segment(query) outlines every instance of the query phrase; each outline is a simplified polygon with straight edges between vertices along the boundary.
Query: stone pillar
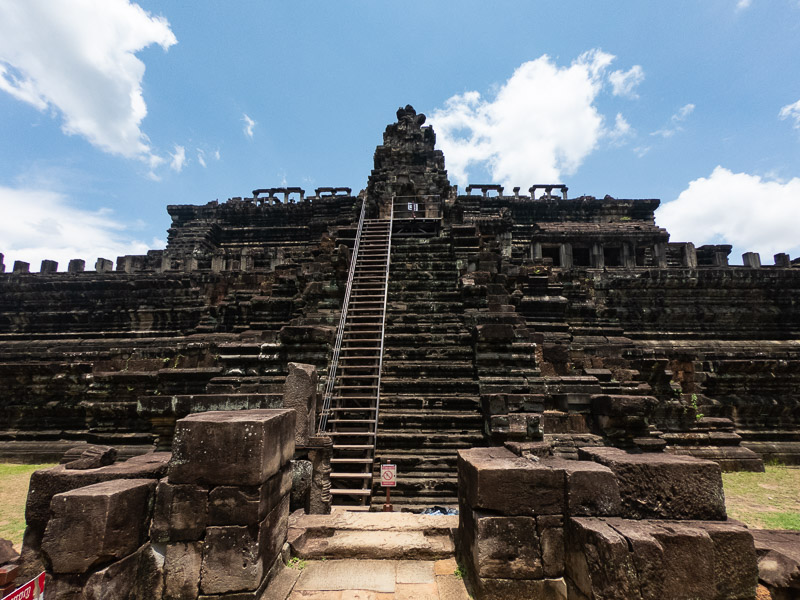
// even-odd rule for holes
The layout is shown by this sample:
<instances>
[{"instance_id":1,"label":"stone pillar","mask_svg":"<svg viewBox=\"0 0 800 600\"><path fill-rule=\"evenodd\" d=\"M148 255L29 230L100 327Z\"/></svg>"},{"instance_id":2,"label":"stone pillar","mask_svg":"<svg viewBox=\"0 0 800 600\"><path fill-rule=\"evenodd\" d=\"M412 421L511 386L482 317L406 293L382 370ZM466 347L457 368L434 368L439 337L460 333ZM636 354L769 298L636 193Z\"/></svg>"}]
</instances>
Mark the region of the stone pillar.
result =
<instances>
[{"instance_id":1,"label":"stone pillar","mask_svg":"<svg viewBox=\"0 0 800 600\"><path fill-rule=\"evenodd\" d=\"M693 243L689 242L689 243L684 244L683 253L683 263L685 267L692 268L697 268L697 256L695 247Z\"/></svg>"},{"instance_id":2,"label":"stone pillar","mask_svg":"<svg viewBox=\"0 0 800 600\"><path fill-rule=\"evenodd\" d=\"M743 262L744 266L752 268L760 268L761 266L760 256L759 253L753 252L747 252L742 255Z\"/></svg>"},{"instance_id":3,"label":"stone pillar","mask_svg":"<svg viewBox=\"0 0 800 600\"><path fill-rule=\"evenodd\" d=\"M295 445L300 446L307 446L310 437L315 434L318 399L317 385L318 377L315 366L307 364L289 362L288 367L288 373L284 387L283 407L296 411L296 418Z\"/></svg>"},{"instance_id":4,"label":"stone pillar","mask_svg":"<svg viewBox=\"0 0 800 600\"><path fill-rule=\"evenodd\" d=\"M774 255L774 262L775 266L785 268L790 268L791 266L790 256L785 253L779 253ZM1 260L1 254L0 257Z\"/></svg>"},{"instance_id":5,"label":"stone pillar","mask_svg":"<svg viewBox=\"0 0 800 600\"><path fill-rule=\"evenodd\" d=\"M605 268L604 255L604 249L603 244L599 243L593 243L591 249L591 266L595 268Z\"/></svg>"},{"instance_id":6,"label":"stone pillar","mask_svg":"<svg viewBox=\"0 0 800 600\"><path fill-rule=\"evenodd\" d=\"M5 265L3 261L4 260L4 256L1 252L0 255L0 273L6 272L5 271Z\"/></svg>"},{"instance_id":7,"label":"stone pillar","mask_svg":"<svg viewBox=\"0 0 800 600\"><path fill-rule=\"evenodd\" d=\"M101 273L105 273L113 271L113 261L103 258L98 258L95 264L95 268L96 272Z\"/></svg>"},{"instance_id":8,"label":"stone pillar","mask_svg":"<svg viewBox=\"0 0 800 600\"><path fill-rule=\"evenodd\" d=\"M719 251L714 253L714 267L726 267L729 265L728 258L728 251Z\"/></svg>"},{"instance_id":9,"label":"stone pillar","mask_svg":"<svg viewBox=\"0 0 800 600\"><path fill-rule=\"evenodd\" d=\"M251 271L253 268L253 258L251 255L251 250L248 248L243 248L241 252L240 269L242 271Z\"/></svg>"},{"instance_id":10,"label":"stone pillar","mask_svg":"<svg viewBox=\"0 0 800 600\"><path fill-rule=\"evenodd\" d=\"M635 253L633 249L632 244L628 242L623 242L621 246L621 263L624 268L629 269L636 267L635 260Z\"/></svg>"},{"instance_id":11,"label":"stone pillar","mask_svg":"<svg viewBox=\"0 0 800 600\"><path fill-rule=\"evenodd\" d=\"M535 260L542 258L542 246L540 242L532 242L532 258Z\"/></svg>"},{"instance_id":12,"label":"stone pillar","mask_svg":"<svg viewBox=\"0 0 800 600\"><path fill-rule=\"evenodd\" d=\"M212 272L218 273L223 271L225 267L225 256L221 254L215 254L212 258L211 264L211 268Z\"/></svg>"},{"instance_id":13,"label":"stone pillar","mask_svg":"<svg viewBox=\"0 0 800 600\"><path fill-rule=\"evenodd\" d=\"M653 254L655 259L656 267L662 269L667 268L666 247L666 243L656 243L653 247Z\"/></svg>"},{"instance_id":14,"label":"stone pillar","mask_svg":"<svg viewBox=\"0 0 800 600\"><path fill-rule=\"evenodd\" d=\"M563 243L560 247L560 259L561 267L567 269L572 268L573 264L572 243Z\"/></svg>"},{"instance_id":15,"label":"stone pillar","mask_svg":"<svg viewBox=\"0 0 800 600\"><path fill-rule=\"evenodd\" d=\"M56 273L58 268L58 261L48 260L46 259L41 261L40 272L42 274L49 274Z\"/></svg>"},{"instance_id":16,"label":"stone pillar","mask_svg":"<svg viewBox=\"0 0 800 600\"><path fill-rule=\"evenodd\" d=\"M14 274L29 273L30 269L30 265L28 262L20 261L14 261L13 272Z\"/></svg>"},{"instance_id":17,"label":"stone pillar","mask_svg":"<svg viewBox=\"0 0 800 600\"><path fill-rule=\"evenodd\" d=\"M166 272L170 270L171 266L171 259L166 253L162 255L161 264L161 272Z\"/></svg>"},{"instance_id":18,"label":"stone pillar","mask_svg":"<svg viewBox=\"0 0 800 600\"><path fill-rule=\"evenodd\" d=\"M312 464L312 476L308 512L312 514L330 514L332 501L330 491L330 481L332 450L332 439L327 436L310 436L308 443L309 447L308 456Z\"/></svg>"},{"instance_id":19,"label":"stone pillar","mask_svg":"<svg viewBox=\"0 0 800 600\"><path fill-rule=\"evenodd\" d=\"M71 259L68 264L68 273L77 273L84 272L85 268L85 261L81 259Z\"/></svg>"},{"instance_id":20,"label":"stone pillar","mask_svg":"<svg viewBox=\"0 0 800 600\"><path fill-rule=\"evenodd\" d=\"M280 409L196 413L178 421L167 480L162 480L157 489L151 536L166 545L166 560L164 566L165 597L195 598L216 594L261 598L270 578L280 566L280 554L288 532L289 496L292 478L290 461L294 453L295 411Z\"/></svg>"}]
</instances>

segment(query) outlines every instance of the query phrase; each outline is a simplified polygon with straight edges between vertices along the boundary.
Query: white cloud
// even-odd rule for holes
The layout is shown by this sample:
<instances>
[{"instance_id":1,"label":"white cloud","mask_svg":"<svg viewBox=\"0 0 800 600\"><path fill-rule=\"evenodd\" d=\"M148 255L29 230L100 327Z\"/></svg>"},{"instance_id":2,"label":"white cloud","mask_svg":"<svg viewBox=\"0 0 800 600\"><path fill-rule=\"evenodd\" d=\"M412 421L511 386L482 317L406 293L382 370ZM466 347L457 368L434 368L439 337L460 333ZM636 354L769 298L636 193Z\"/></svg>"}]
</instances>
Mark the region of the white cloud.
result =
<instances>
[{"instance_id":1,"label":"white cloud","mask_svg":"<svg viewBox=\"0 0 800 600\"><path fill-rule=\"evenodd\" d=\"M617 144L621 144L627 138L633 135L634 131L628 122L620 112L616 114L614 128L609 131L607 135Z\"/></svg>"},{"instance_id":2,"label":"white cloud","mask_svg":"<svg viewBox=\"0 0 800 600\"><path fill-rule=\"evenodd\" d=\"M681 125L695 109L695 104L689 103L680 108L676 113L671 116L669 125L659 130L653 132L649 135L657 136L656 135L666 138L672 137L677 133L684 130L683 126Z\"/></svg>"},{"instance_id":3,"label":"white cloud","mask_svg":"<svg viewBox=\"0 0 800 600\"><path fill-rule=\"evenodd\" d=\"M242 119L245 123L244 132L246 136L252 139L254 135L254 128L257 123L246 114L244 114Z\"/></svg>"},{"instance_id":4,"label":"white cloud","mask_svg":"<svg viewBox=\"0 0 800 600\"><path fill-rule=\"evenodd\" d=\"M738 0L736 7L737 10L742 10L748 8L751 4L752 0Z\"/></svg>"},{"instance_id":5,"label":"white cloud","mask_svg":"<svg viewBox=\"0 0 800 600\"><path fill-rule=\"evenodd\" d=\"M793 127L800 130L800 99L796 102L782 107L779 113L779 117L783 119L791 118L794 122Z\"/></svg>"},{"instance_id":6,"label":"white cloud","mask_svg":"<svg viewBox=\"0 0 800 600\"><path fill-rule=\"evenodd\" d=\"M196 148L198 162L203 168L207 167L206 153L202 148ZM211 152L210 157L217 161L220 160L220 152L217 148L212 154Z\"/></svg>"},{"instance_id":7,"label":"white cloud","mask_svg":"<svg viewBox=\"0 0 800 600\"><path fill-rule=\"evenodd\" d=\"M170 154L172 158L170 164L170 168L178 173L181 172L186 163L186 157L185 148L176 144L175 147L175 152Z\"/></svg>"},{"instance_id":8,"label":"white cloud","mask_svg":"<svg viewBox=\"0 0 800 600\"><path fill-rule=\"evenodd\" d=\"M795 257L800 251L800 177L785 182L765 179L760 176L733 172L718 165L708 178L700 178L690 182L687 188L676 199L661 206L656 214L657 224L670 230L672 241L690 241L698 245L710 243L727 243L735 246L731 254L732 262L741 263L741 254L748 251L760 252L764 263L770 264L774 253L788 252Z\"/></svg>"},{"instance_id":9,"label":"white cloud","mask_svg":"<svg viewBox=\"0 0 800 600\"><path fill-rule=\"evenodd\" d=\"M547 55L522 64L498 90L492 99L483 98L478 91L469 91L449 98L443 107L433 111L430 120L437 134L439 147L445 152L449 176L460 184L467 184L471 167L487 168L494 180L507 186L519 185L525 188L533 183L558 182L561 177L575 172L589 153L595 149L603 136L614 135L604 128L604 118L594 104L606 81L606 70L615 57L598 49L583 54L566 67L560 67ZM622 127L628 123L623 119L617 123Z\"/></svg>"},{"instance_id":10,"label":"white cloud","mask_svg":"<svg viewBox=\"0 0 800 600\"><path fill-rule=\"evenodd\" d=\"M139 127L148 111L141 91L145 65L134 53L156 43L166 50L177 41L164 17L155 17L127 0L61 0L54 2L47 0L0 0L0 89L40 110L50 107L63 115L62 129L66 134L83 136L92 144L105 152L143 160L152 168L161 160L153 154L148 138Z\"/></svg>"},{"instance_id":11,"label":"white cloud","mask_svg":"<svg viewBox=\"0 0 800 600\"><path fill-rule=\"evenodd\" d=\"M635 89L644 79L644 73L641 65L635 65L627 71L618 70L611 73L608 78L612 86L612 93L616 96L622 96L632 98L638 98L638 94L636 94Z\"/></svg>"},{"instance_id":12,"label":"white cloud","mask_svg":"<svg viewBox=\"0 0 800 600\"><path fill-rule=\"evenodd\" d=\"M38 271L42 259L58 260L60 270L66 270L70 259L80 258L86 260L86 269L93 269L97 256L113 260L125 254L145 254L149 248L147 243L129 238L124 225L114 219L109 209L102 209L95 212L83 210L72 205L67 197L57 192L33 188L13 188L0 186L0 214L4 215L0 222L0 252L5 254L6 271L11 270L14 260L21 260L30 263L32 271Z\"/></svg>"}]
</instances>

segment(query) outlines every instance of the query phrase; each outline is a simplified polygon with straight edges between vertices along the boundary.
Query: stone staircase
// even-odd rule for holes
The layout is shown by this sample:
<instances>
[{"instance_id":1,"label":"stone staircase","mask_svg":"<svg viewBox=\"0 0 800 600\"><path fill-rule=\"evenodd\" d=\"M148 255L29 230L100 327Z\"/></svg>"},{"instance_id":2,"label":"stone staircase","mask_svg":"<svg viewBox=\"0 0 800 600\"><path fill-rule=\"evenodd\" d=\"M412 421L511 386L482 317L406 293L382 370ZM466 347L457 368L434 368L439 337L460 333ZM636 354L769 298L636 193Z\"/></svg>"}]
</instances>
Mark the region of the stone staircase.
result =
<instances>
[{"instance_id":1,"label":"stone staircase","mask_svg":"<svg viewBox=\"0 0 800 600\"><path fill-rule=\"evenodd\" d=\"M349 301L344 307L345 313L337 368L330 401L330 414L327 418L327 430L333 439L333 455L331 461L331 494L334 505L367 507L371 493L381 371L381 362L383 350L384 322L391 233L391 220L365 220L357 242Z\"/></svg>"},{"instance_id":2,"label":"stone staircase","mask_svg":"<svg viewBox=\"0 0 800 600\"><path fill-rule=\"evenodd\" d=\"M458 286L459 273L451 239L447 237L397 237L393 239L386 326L380 413L375 466L377 474L381 461L397 464L397 486L392 491L392 502L397 510L418 510L435 505L457 506L456 451L484 444L478 387L474 374L472 336L464 321L464 306ZM376 476L373 491L373 508L383 505L384 495Z\"/></svg>"}]
</instances>

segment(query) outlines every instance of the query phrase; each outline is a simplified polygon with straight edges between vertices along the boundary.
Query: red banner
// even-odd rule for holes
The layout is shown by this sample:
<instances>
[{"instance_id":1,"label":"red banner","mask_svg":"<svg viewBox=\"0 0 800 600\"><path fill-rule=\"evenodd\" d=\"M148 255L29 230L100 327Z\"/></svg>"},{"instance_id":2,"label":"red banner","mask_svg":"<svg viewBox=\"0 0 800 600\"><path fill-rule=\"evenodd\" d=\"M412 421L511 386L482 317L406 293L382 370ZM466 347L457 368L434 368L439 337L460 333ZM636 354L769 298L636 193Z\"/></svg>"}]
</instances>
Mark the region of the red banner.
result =
<instances>
[{"instance_id":1,"label":"red banner","mask_svg":"<svg viewBox=\"0 0 800 600\"><path fill-rule=\"evenodd\" d=\"M2 600L43 600L44 598L45 573L44 572L15 591L8 595L4 596Z\"/></svg>"}]
</instances>

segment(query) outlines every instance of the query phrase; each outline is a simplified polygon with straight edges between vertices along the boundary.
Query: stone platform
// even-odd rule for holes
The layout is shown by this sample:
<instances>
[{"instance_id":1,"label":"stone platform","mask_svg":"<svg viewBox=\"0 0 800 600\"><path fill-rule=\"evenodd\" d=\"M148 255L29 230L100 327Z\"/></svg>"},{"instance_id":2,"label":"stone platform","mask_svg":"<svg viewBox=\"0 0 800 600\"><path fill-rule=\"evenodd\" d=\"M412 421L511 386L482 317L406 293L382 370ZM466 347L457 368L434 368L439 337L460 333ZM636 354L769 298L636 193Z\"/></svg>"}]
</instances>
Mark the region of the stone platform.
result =
<instances>
[{"instance_id":1,"label":"stone platform","mask_svg":"<svg viewBox=\"0 0 800 600\"><path fill-rule=\"evenodd\" d=\"M453 558L435 561L376 560L351 560L309 561L302 564L303 568L288 568L278 574L266 591L262 600L469 600L463 579L455 575L456 563Z\"/></svg>"}]
</instances>

